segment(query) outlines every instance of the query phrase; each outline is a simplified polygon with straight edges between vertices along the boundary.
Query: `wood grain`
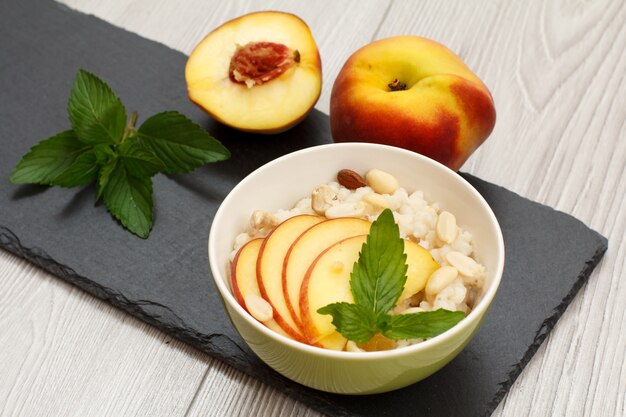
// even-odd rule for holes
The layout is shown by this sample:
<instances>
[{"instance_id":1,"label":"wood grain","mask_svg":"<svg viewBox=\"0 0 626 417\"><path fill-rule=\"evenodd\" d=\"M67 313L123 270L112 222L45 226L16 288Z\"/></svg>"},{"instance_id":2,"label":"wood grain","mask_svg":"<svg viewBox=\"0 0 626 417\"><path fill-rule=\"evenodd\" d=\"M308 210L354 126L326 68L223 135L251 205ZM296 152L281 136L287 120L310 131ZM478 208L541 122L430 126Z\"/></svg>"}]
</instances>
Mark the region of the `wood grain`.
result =
<instances>
[{"instance_id":1,"label":"wood grain","mask_svg":"<svg viewBox=\"0 0 626 417\"><path fill-rule=\"evenodd\" d=\"M498 122L491 137L462 169L576 217L609 238L608 253L493 415L498 417L543 416L626 416L626 285L622 277L626 272L626 53L626 3L620 0L595 1L449 1L305 2L129 0L102 2L67 0L63 3L186 53L213 27L248 11L267 9L295 12L309 24L318 43L324 67L324 88L316 108L328 112L332 81L350 53L373 39L400 34L423 35L440 41L459 54L491 89L498 109ZM0 416L64 415L69 416L137 415L198 416L254 415L259 416L315 416L319 414L267 386L197 352L18 259L2 251L0 261Z\"/></svg>"},{"instance_id":2,"label":"wood grain","mask_svg":"<svg viewBox=\"0 0 626 417\"><path fill-rule=\"evenodd\" d=\"M67 416L183 414L191 402L209 361L204 355L98 300L11 255L3 253L0 262L0 329L0 351L3 355L0 364L0 414L10 416L29 416L44 415ZM168 392L171 397L163 396L162 392Z\"/></svg>"}]
</instances>

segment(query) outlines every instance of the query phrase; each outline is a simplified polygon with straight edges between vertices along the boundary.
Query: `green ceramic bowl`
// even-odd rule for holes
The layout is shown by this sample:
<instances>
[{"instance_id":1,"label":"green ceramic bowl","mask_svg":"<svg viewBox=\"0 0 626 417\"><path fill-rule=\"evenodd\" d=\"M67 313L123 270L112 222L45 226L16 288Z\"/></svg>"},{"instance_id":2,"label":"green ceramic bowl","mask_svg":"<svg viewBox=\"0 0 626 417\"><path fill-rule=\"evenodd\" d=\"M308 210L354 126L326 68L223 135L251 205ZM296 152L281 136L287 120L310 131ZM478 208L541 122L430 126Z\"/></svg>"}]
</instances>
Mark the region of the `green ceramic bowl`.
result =
<instances>
[{"instance_id":1,"label":"green ceramic bowl","mask_svg":"<svg viewBox=\"0 0 626 417\"><path fill-rule=\"evenodd\" d=\"M465 347L482 323L497 292L504 266L504 245L501 231L494 214L480 194L464 179L441 164L415 153L389 146L360 143L344 143L319 146L298 151L279 158L256 170L238 184L223 201L213 220L209 238L209 260L215 283L223 300L226 310L238 332L254 352L266 363L278 372L296 382L319 390L343 394L368 394L385 392L403 387L426 378L447 364ZM476 255L487 271L484 289L479 302L466 318L450 330L423 343L389 351L373 352L337 352L303 344L279 335L252 318L237 302L231 291L229 268L229 258L236 235L244 231L252 212L257 209L272 211L282 208L290 208L297 200L308 195L317 185L335 180L337 172L345 167L362 173L375 167L392 173L408 191L423 190L427 198L456 215L458 223L473 234Z\"/></svg>"}]
</instances>

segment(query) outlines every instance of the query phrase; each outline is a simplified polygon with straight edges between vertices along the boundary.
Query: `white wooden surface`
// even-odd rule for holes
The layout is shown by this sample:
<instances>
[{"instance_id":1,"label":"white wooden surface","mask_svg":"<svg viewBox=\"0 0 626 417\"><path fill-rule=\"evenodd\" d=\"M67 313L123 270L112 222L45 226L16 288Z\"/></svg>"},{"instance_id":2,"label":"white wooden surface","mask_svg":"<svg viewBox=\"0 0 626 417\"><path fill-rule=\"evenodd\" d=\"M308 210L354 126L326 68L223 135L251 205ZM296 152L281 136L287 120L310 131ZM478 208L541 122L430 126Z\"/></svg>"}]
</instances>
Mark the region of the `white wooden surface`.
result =
<instances>
[{"instance_id":1,"label":"white wooden surface","mask_svg":"<svg viewBox=\"0 0 626 417\"><path fill-rule=\"evenodd\" d=\"M626 2L619 0L578 1L574 0L485 1L393 0L340 2L331 0L295 1L123 0L63 0L67 5L187 53L206 33L224 21L252 10L273 9L295 12L310 25L320 48L324 72L324 89L316 108L327 113L333 79L350 53L373 39L398 34L416 34L434 38L458 52L491 89L497 105L498 119L494 133L462 169L573 215L609 238L608 253L493 415L500 417L541 416L626 416L626 187ZM317 412L173 339L5 252L0 252L0 416L307 416L319 416Z\"/></svg>"}]
</instances>

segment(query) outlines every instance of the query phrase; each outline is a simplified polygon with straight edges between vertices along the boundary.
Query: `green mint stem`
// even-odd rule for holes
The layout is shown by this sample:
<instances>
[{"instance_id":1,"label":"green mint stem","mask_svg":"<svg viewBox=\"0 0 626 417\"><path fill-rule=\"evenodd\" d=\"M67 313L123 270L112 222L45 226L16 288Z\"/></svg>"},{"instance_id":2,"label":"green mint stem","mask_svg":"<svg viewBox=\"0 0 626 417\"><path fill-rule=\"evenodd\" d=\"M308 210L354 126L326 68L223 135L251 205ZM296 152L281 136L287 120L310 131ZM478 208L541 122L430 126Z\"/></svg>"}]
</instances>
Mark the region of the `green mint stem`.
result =
<instances>
[{"instance_id":1,"label":"green mint stem","mask_svg":"<svg viewBox=\"0 0 626 417\"><path fill-rule=\"evenodd\" d=\"M137 111L133 111L130 116L121 141L123 143L135 130L135 126L137 121L137 117L138 117Z\"/></svg>"}]
</instances>

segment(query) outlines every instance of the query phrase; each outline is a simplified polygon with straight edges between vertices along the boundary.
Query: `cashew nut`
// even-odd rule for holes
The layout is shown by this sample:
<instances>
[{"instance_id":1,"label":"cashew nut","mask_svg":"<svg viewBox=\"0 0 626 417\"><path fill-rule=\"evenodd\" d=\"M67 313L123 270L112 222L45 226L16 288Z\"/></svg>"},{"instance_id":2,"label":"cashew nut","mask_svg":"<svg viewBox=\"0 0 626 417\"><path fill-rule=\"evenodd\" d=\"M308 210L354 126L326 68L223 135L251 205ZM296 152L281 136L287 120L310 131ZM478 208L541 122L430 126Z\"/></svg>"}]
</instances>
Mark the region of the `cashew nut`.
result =
<instances>
[{"instance_id":1,"label":"cashew nut","mask_svg":"<svg viewBox=\"0 0 626 417\"><path fill-rule=\"evenodd\" d=\"M263 234L267 233L272 229L278 225L280 221L276 216L269 212L260 210L257 210L252 213L250 220L250 228L248 232L249 236L254 236L258 234Z\"/></svg>"},{"instance_id":2,"label":"cashew nut","mask_svg":"<svg viewBox=\"0 0 626 417\"><path fill-rule=\"evenodd\" d=\"M311 204L312 208L316 213L320 215L324 215L328 209L336 204L338 200L337 192L332 188L329 185L323 184L313 190L311 198Z\"/></svg>"}]
</instances>

